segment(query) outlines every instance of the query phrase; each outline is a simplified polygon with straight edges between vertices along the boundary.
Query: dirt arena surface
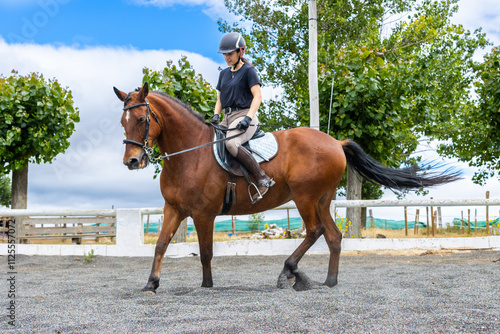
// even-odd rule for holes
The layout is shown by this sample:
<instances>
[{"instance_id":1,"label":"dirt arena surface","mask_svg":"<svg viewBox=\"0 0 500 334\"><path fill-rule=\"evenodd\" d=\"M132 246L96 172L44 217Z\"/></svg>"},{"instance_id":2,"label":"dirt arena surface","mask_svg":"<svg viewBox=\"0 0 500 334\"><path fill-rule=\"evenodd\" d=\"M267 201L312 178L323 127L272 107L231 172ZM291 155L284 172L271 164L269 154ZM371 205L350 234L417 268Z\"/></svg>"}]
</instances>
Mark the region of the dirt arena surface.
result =
<instances>
[{"instance_id":1,"label":"dirt arena surface","mask_svg":"<svg viewBox=\"0 0 500 334\"><path fill-rule=\"evenodd\" d=\"M156 295L144 294L139 291L146 283L153 258L96 257L90 264L84 263L83 258L50 256L16 256L15 305L16 326L10 326L7 307L12 299L6 298L10 287L7 274L7 256L0 256L4 268L1 289L3 298L0 331L12 333L292 333L500 333L500 260L500 251L432 251L353 253L342 254L338 286L331 289L320 285L326 277L327 255L306 255L298 266L317 286L308 291L298 292L292 289L276 289L276 282L285 260L284 256L232 257L216 257L213 261L214 288L201 288L201 265L197 256L175 259L165 259L160 286Z\"/></svg>"}]
</instances>

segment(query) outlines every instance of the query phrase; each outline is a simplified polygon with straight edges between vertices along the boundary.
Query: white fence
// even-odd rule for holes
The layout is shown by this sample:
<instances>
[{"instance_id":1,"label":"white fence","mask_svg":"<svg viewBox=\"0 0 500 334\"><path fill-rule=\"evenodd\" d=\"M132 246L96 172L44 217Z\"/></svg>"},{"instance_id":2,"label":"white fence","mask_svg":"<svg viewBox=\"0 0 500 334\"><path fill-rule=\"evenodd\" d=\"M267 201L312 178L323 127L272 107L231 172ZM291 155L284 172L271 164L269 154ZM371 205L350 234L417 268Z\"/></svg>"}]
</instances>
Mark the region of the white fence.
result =
<instances>
[{"instance_id":1,"label":"white fence","mask_svg":"<svg viewBox=\"0 0 500 334\"><path fill-rule=\"evenodd\" d=\"M16 217L31 216L107 216L116 217L116 245L59 245L15 244L16 254L35 255L65 255L80 256L93 250L95 255L108 256L154 256L154 245L144 245L144 234L143 215L150 214L162 214L162 208L145 208L144 209L82 210L0 210L0 216ZM343 239L342 244L342 252L390 249L433 249L456 248L483 249L500 249L500 236L490 236L488 237L399 239ZM297 248L303 239L285 239L281 240L241 240L214 243L214 256L249 255L289 255ZM428 200L382 200L336 201L332 202L332 211L340 207L371 207L424 206L500 206L500 199L490 199L448 200L430 199ZM199 253L198 243L179 243L169 245L166 256L171 257L180 257ZM307 252L310 254L328 254L329 250L323 238L322 238ZM0 255L8 255L8 244L0 244ZM288 203L275 209L295 209L294 203Z\"/></svg>"}]
</instances>

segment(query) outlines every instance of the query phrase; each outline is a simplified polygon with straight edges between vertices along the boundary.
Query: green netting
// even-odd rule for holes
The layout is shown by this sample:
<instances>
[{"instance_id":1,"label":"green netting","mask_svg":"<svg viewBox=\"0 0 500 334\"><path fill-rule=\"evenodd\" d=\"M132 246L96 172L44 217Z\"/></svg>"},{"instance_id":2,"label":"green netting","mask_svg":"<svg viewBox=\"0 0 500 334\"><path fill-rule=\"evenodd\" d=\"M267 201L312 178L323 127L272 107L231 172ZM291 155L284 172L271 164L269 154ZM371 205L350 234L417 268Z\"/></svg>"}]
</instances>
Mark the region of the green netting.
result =
<instances>
[{"instance_id":1,"label":"green netting","mask_svg":"<svg viewBox=\"0 0 500 334\"><path fill-rule=\"evenodd\" d=\"M367 216L366 227L368 228L372 227L376 227L384 229L404 229L405 227L405 221L403 220L394 220L377 218L373 218L373 223L371 218ZM408 221L408 228L414 228L416 222L412 221ZM419 229L420 228L424 228L428 225L422 222L418 222Z\"/></svg>"},{"instance_id":2,"label":"green netting","mask_svg":"<svg viewBox=\"0 0 500 334\"><path fill-rule=\"evenodd\" d=\"M259 227L259 223L254 223L250 221L236 219L235 227L235 231L240 232L247 232L258 231ZM279 227L286 229L288 229L288 220L286 217L285 219L273 220L261 220L260 225L260 230L266 229L266 225L276 224ZM223 221L215 222L215 232L232 232L233 229L231 220L225 220ZM302 227L302 219L299 217L295 218L290 218L290 229L297 229ZM149 233L158 233L158 222L151 222L149 225ZM188 224L187 229L188 233L192 233L194 231L194 227L192 224ZM146 233L146 224L143 231Z\"/></svg>"},{"instance_id":3,"label":"green netting","mask_svg":"<svg viewBox=\"0 0 500 334\"><path fill-rule=\"evenodd\" d=\"M470 221L471 229L479 228L485 228L486 226L486 221L477 221L477 223L474 221ZM452 223L454 227L455 226L461 227L462 225L462 219L460 218L455 218ZM499 220L500 218L495 218L497 219L491 220L489 221L489 225L492 226L499 226L500 222ZM463 226L467 228L469 224L467 219L463 219Z\"/></svg>"},{"instance_id":4,"label":"green netting","mask_svg":"<svg viewBox=\"0 0 500 334\"><path fill-rule=\"evenodd\" d=\"M371 218L367 217L366 226L367 228L374 227L385 229L405 229L405 220L394 220L377 218L373 218L373 226ZM235 231L240 232L249 232L258 231L259 225L250 221L236 219ZM264 230L266 225L276 224L280 228L288 229L288 218L276 220L262 220L260 224L260 230ZM231 220L225 220L215 223L215 232L232 232L232 224ZM295 218L290 218L290 229L297 229L302 227L302 220L299 216ZM149 227L149 233L158 233L158 222L150 222ZM490 221L490 226L496 226L500 225L499 217ZM453 226L461 226L461 218L455 218L452 223ZM483 221L477 221L477 228L485 228L487 222ZM194 226L191 224L187 225L188 233L194 232ZM408 228L410 229L414 228L415 222L413 221L408 221ZM427 225L423 222L418 222L419 228L425 228ZM340 225L342 221L342 218L337 218L337 224ZM470 222L472 230L475 226L474 222ZM144 231L146 234L146 223L144 226ZM464 221L464 226L468 226L466 221Z\"/></svg>"}]
</instances>

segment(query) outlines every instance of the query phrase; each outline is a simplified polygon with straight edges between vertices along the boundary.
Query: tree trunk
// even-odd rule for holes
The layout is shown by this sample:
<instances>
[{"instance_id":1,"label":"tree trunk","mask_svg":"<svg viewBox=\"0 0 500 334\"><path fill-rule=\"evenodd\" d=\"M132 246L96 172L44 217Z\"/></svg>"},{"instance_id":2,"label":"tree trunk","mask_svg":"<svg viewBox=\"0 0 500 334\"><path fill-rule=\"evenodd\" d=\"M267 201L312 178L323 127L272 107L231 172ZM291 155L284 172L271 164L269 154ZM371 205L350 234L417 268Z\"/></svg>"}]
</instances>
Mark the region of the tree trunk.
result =
<instances>
[{"instance_id":1,"label":"tree trunk","mask_svg":"<svg viewBox=\"0 0 500 334\"><path fill-rule=\"evenodd\" d=\"M12 194L11 209L27 209L27 201L28 179L28 165L26 167L22 169L17 171L13 171L12 176Z\"/></svg>"},{"instance_id":2,"label":"tree trunk","mask_svg":"<svg viewBox=\"0 0 500 334\"><path fill-rule=\"evenodd\" d=\"M175 234L172 239L172 242L178 243L182 242L186 242L187 232L187 219L184 219L181 223Z\"/></svg>"},{"instance_id":3,"label":"tree trunk","mask_svg":"<svg viewBox=\"0 0 500 334\"><path fill-rule=\"evenodd\" d=\"M11 209L27 209L27 199L28 177L28 165L26 167L20 170L12 172ZM20 244L24 242L20 237L24 235L23 228L23 222L21 217L14 217L15 234L14 235L16 243Z\"/></svg>"},{"instance_id":4,"label":"tree trunk","mask_svg":"<svg viewBox=\"0 0 500 334\"><path fill-rule=\"evenodd\" d=\"M362 178L350 167L348 167L347 174L347 179L346 200L361 200ZM347 231L345 237L352 238L361 237L361 231L362 221L361 208L347 208L346 213L346 218L347 222L351 221L351 225Z\"/></svg>"}]
</instances>

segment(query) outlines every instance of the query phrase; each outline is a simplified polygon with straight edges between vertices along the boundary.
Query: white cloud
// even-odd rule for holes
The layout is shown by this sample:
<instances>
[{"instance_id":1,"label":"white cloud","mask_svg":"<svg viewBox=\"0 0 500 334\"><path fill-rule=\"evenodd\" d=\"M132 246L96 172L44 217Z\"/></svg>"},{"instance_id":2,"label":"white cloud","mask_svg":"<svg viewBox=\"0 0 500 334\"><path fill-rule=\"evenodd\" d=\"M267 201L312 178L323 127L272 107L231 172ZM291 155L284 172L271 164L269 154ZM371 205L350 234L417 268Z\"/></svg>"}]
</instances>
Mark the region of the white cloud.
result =
<instances>
[{"instance_id":1,"label":"white cloud","mask_svg":"<svg viewBox=\"0 0 500 334\"><path fill-rule=\"evenodd\" d=\"M493 46L500 46L500 29L498 23L500 19L500 2L496 0L477 0L473 1L469 0L460 0L458 4L459 8L458 12L452 17L452 23L456 24L460 24L464 26L464 28L472 32L479 28L482 28L482 32L486 34L486 38L493 43ZM485 53L491 52L491 47L487 47L485 50L476 52L474 60L481 62Z\"/></svg>"},{"instance_id":2,"label":"white cloud","mask_svg":"<svg viewBox=\"0 0 500 334\"><path fill-rule=\"evenodd\" d=\"M224 0L129 0L134 4L138 5L162 7L170 7L175 5L190 6L203 6L206 8L202 11L213 19L216 20L220 18L223 18L227 20L232 20L236 17L229 13L224 4Z\"/></svg>"},{"instance_id":3,"label":"white cloud","mask_svg":"<svg viewBox=\"0 0 500 334\"><path fill-rule=\"evenodd\" d=\"M23 44L7 44L0 36L0 73L8 77L12 69L16 69L22 75L32 72L42 73L46 79L55 77L63 86L67 86L72 90L76 107L80 109L81 122L76 125L76 131L71 138L71 145L65 153L58 155L53 164L30 165L28 203L30 208L110 208L112 204L116 207L145 207L164 206L159 189L159 181L152 178L154 170L150 167L143 171L131 172L122 164L123 144L123 131L120 122L122 104L116 97L112 89L113 85L127 93L142 84L142 67L158 70L164 69L166 60L172 59L175 63L183 55L187 56L194 69L215 87L217 81L219 64L197 54L176 50L152 50L140 51L128 48L95 47L80 49L47 45Z\"/></svg>"},{"instance_id":4,"label":"white cloud","mask_svg":"<svg viewBox=\"0 0 500 334\"><path fill-rule=\"evenodd\" d=\"M473 1L467 0L462 0L458 3L459 9L453 18L451 22L462 24L467 29L473 31L481 26L484 32L486 32L490 38L496 40L496 44L500 44L500 30L498 24L500 17L500 2L496 0L477 0Z\"/></svg>"}]
</instances>

